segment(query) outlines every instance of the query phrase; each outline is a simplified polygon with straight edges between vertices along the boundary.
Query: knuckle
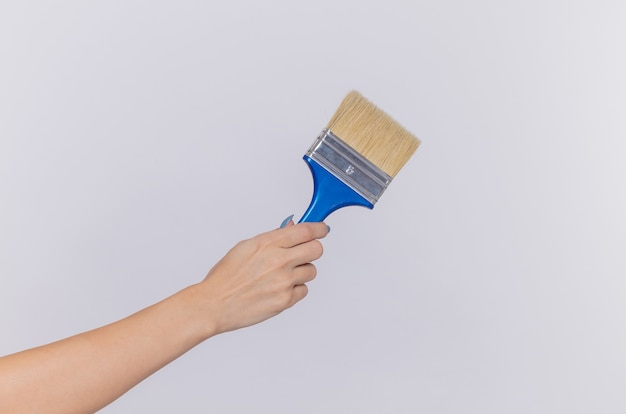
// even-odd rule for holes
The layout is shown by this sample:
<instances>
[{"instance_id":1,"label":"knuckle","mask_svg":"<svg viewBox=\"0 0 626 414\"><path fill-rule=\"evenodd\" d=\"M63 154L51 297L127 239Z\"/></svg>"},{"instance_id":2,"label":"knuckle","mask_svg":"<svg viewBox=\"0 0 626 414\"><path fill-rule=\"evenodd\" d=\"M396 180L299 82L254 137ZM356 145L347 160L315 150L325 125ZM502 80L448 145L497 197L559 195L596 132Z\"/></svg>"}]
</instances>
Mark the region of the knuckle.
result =
<instances>
[{"instance_id":1,"label":"knuckle","mask_svg":"<svg viewBox=\"0 0 626 414\"><path fill-rule=\"evenodd\" d=\"M320 258L323 254L324 249L322 243L318 240L315 240L311 241L311 248L312 252L316 258Z\"/></svg>"},{"instance_id":2,"label":"knuckle","mask_svg":"<svg viewBox=\"0 0 626 414\"><path fill-rule=\"evenodd\" d=\"M308 240L310 240L314 238L314 233L313 226L309 223L305 223L305 225L301 225L300 227L303 237L304 237Z\"/></svg>"},{"instance_id":3,"label":"knuckle","mask_svg":"<svg viewBox=\"0 0 626 414\"><path fill-rule=\"evenodd\" d=\"M302 299L307 296L308 292L308 288L305 284L297 286L295 289L292 290L288 307L292 307L293 306Z\"/></svg>"},{"instance_id":4,"label":"knuckle","mask_svg":"<svg viewBox=\"0 0 626 414\"><path fill-rule=\"evenodd\" d=\"M307 296L309 291L307 285L301 285L301 290L302 294L301 298L303 298Z\"/></svg>"},{"instance_id":5,"label":"knuckle","mask_svg":"<svg viewBox=\"0 0 626 414\"><path fill-rule=\"evenodd\" d=\"M293 300L293 295L291 292L283 290L280 295L277 295L276 300L276 305L277 309L281 310L281 311L288 308L293 305L294 301Z\"/></svg>"}]
</instances>

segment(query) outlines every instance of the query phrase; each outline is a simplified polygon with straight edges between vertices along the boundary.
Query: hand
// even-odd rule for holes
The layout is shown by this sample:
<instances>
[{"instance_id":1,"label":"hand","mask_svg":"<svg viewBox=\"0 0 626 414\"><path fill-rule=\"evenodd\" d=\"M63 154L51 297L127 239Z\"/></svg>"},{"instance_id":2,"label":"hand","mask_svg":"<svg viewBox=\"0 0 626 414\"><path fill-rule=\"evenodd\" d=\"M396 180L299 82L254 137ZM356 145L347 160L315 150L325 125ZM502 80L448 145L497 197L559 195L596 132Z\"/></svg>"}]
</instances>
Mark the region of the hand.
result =
<instances>
[{"instance_id":1,"label":"hand","mask_svg":"<svg viewBox=\"0 0 626 414\"><path fill-rule=\"evenodd\" d=\"M214 333L219 333L237 329L255 324L274 316L293 305L305 297L308 291L306 284L316 277L316 268L311 262L321 257L324 249L318 239L327 236L328 228L324 223L303 223L295 225L291 223L284 228L271 231L241 242L228 252L224 258L214 266L199 286L203 292L203 302L206 306L205 313L211 320Z\"/></svg>"}]
</instances>

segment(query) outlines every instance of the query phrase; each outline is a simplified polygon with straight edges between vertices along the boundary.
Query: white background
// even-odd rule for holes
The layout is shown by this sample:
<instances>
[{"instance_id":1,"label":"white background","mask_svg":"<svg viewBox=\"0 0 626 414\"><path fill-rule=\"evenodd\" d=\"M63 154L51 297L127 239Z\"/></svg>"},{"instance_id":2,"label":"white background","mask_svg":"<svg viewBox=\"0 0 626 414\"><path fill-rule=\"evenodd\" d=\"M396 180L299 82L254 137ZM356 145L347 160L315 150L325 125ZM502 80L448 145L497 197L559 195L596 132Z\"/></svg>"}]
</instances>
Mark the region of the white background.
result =
<instances>
[{"instance_id":1,"label":"white background","mask_svg":"<svg viewBox=\"0 0 626 414\"><path fill-rule=\"evenodd\" d=\"M355 207L336 212L326 221L333 227L307 300L264 324L211 339L130 391L102 413L622 413L626 411L626 24L624 1L331 1L301 2L272 0L221 2L163 1L50 2L4 1L0 11L0 355L39 345L119 319L198 281L235 242L277 226L289 213L302 214L311 197L312 179L301 157L348 90L357 89L422 139L423 144L372 211Z\"/></svg>"}]
</instances>

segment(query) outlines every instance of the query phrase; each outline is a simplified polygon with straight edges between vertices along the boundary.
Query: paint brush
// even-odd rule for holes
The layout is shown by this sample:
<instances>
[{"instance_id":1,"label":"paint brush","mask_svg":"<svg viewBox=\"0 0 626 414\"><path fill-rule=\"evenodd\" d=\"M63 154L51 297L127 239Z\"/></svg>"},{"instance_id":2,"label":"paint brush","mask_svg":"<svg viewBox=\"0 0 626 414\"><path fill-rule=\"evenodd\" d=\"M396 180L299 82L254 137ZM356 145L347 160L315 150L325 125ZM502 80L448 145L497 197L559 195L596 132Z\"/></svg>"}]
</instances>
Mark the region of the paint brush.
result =
<instances>
[{"instance_id":1,"label":"paint brush","mask_svg":"<svg viewBox=\"0 0 626 414\"><path fill-rule=\"evenodd\" d=\"M392 180L409 159L420 144L419 140L388 115L357 92L352 90L344 99L329 122L303 157L310 169L314 179L314 193L310 205L299 222L320 222L337 209L353 205L362 206L372 209Z\"/></svg>"}]
</instances>

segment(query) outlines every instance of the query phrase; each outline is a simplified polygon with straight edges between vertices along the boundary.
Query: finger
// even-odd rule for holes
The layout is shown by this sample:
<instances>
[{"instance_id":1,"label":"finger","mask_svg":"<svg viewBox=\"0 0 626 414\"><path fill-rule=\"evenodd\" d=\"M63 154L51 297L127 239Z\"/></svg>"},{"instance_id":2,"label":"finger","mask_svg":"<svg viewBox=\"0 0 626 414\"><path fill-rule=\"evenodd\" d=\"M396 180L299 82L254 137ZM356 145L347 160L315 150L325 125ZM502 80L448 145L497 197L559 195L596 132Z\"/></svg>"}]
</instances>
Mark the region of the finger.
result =
<instances>
[{"instance_id":1,"label":"finger","mask_svg":"<svg viewBox=\"0 0 626 414\"><path fill-rule=\"evenodd\" d=\"M279 238L278 243L280 247L288 248L296 246L300 244L308 242L315 239L319 239L325 237L328 233L328 228L325 223L299 223L299 224L282 229L277 235Z\"/></svg>"},{"instance_id":2,"label":"finger","mask_svg":"<svg viewBox=\"0 0 626 414\"><path fill-rule=\"evenodd\" d=\"M306 263L295 268L293 272L294 279L294 286L301 285L310 282L314 280L317 274L317 270L315 266L310 263Z\"/></svg>"},{"instance_id":3,"label":"finger","mask_svg":"<svg viewBox=\"0 0 626 414\"><path fill-rule=\"evenodd\" d=\"M289 304L289 308L307 296L308 292L308 288L306 285L302 284L303 285L298 285L293 288L292 300L290 306Z\"/></svg>"},{"instance_id":4,"label":"finger","mask_svg":"<svg viewBox=\"0 0 626 414\"><path fill-rule=\"evenodd\" d=\"M323 248L322 244L319 240L315 239L288 249L284 249L283 252L287 264L296 267L319 259L323 254Z\"/></svg>"}]
</instances>

